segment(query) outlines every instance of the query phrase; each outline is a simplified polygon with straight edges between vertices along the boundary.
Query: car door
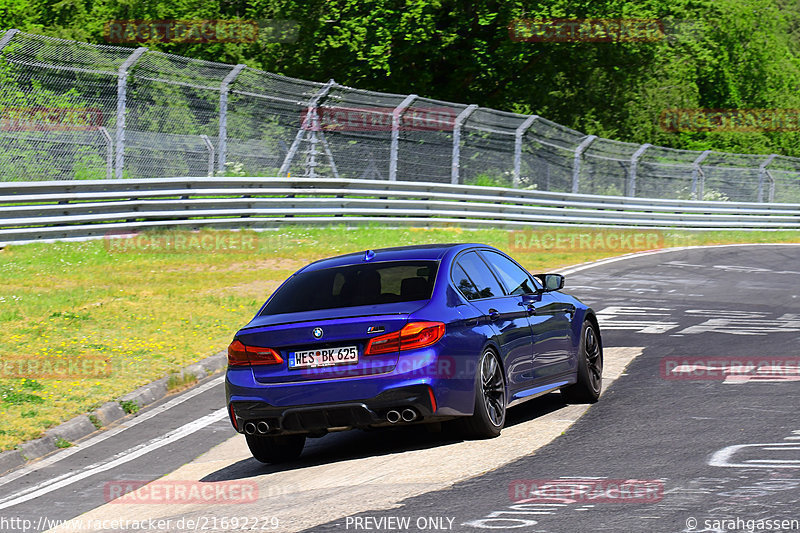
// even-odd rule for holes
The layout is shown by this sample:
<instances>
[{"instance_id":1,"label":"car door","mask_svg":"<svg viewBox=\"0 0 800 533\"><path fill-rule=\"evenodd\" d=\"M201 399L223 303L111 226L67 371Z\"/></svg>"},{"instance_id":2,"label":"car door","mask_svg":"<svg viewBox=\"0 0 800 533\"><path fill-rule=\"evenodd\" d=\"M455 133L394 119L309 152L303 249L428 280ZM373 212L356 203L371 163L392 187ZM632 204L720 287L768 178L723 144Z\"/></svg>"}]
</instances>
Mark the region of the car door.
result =
<instances>
[{"instance_id":1,"label":"car door","mask_svg":"<svg viewBox=\"0 0 800 533\"><path fill-rule=\"evenodd\" d=\"M546 292L540 295L540 301L534 303L534 313L529 315L529 319L536 322L534 337L534 370L537 380L548 381L565 374L574 372L576 363L575 350L571 337L571 328L576 306L570 303L562 301L559 292Z\"/></svg>"},{"instance_id":2,"label":"car door","mask_svg":"<svg viewBox=\"0 0 800 533\"><path fill-rule=\"evenodd\" d=\"M520 296L531 328L533 348L532 353L532 366L535 382L539 384L554 380L556 377L571 371L574 360L571 339L571 320L575 307L560 301L557 293L541 291L542 286L526 271L508 257L500 253L486 250L480 252L492 268L508 293Z\"/></svg>"},{"instance_id":3,"label":"car door","mask_svg":"<svg viewBox=\"0 0 800 533\"><path fill-rule=\"evenodd\" d=\"M532 353L533 349L530 326L527 317L526 309L521 305L522 301L520 296L507 295L499 282L488 266L474 250L460 255L455 262L452 273L454 283L466 298L480 313L482 322L490 325L500 346L508 380L509 392L513 392L530 386L534 377L532 371Z\"/></svg>"}]
</instances>

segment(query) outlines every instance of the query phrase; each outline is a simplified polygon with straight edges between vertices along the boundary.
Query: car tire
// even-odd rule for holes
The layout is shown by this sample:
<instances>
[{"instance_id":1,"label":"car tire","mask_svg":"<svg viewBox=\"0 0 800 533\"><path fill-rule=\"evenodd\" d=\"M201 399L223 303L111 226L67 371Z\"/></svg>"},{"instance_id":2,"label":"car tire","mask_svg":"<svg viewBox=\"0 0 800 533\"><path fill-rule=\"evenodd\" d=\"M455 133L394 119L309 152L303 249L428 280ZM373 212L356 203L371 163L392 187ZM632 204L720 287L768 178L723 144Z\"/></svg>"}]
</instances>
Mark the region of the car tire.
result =
<instances>
[{"instance_id":1,"label":"car tire","mask_svg":"<svg viewBox=\"0 0 800 533\"><path fill-rule=\"evenodd\" d=\"M603 353L599 334L595 325L591 321L587 320L583 322L577 362L577 383L561 389L561 393L566 403L594 403L598 401L602 388Z\"/></svg>"},{"instance_id":2,"label":"car tire","mask_svg":"<svg viewBox=\"0 0 800 533\"><path fill-rule=\"evenodd\" d=\"M306 439L305 435L289 435L273 436L245 435L248 446L254 458L260 462L265 463L280 463L290 461L298 458L301 454L305 444Z\"/></svg>"},{"instance_id":3,"label":"car tire","mask_svg":"<svg viewBox=\"0 0 800 533\"><path fill-rule=\"evenodd\" d=\"M505 423L506 411L506 386L504 372L498 356L490 347L483 351L476 373L475 386L475 403L473 415L462 420L462 431L465 437L477 439L493 438L499 436Z\"/></svg>"}]
</instances>

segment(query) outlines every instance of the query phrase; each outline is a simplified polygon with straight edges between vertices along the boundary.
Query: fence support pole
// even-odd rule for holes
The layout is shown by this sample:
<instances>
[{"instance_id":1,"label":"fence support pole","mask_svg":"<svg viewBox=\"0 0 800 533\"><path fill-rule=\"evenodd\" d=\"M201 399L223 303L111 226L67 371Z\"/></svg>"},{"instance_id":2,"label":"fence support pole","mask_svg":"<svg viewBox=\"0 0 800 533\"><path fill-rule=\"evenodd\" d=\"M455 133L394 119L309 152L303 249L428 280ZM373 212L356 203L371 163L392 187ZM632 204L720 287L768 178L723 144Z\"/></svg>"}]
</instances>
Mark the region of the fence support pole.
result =
<instances>
[{"instance_id":1,"label":"fence support pole","mask_svg":"<svg viewBox=\"0 0 800 533\"><path fill-rule=\"evenodd\" d=\"M704 179L705 178L700 165L708 156L711 152L711 150L706 150L698 156L693 163L692 180L692 188L691 190L692 198L696 200L703 200Z\"/></svg>"},{"instance_id":2,"label":"fence support pole","mask_svg":"<svg viewBox=\"0 0 800 533\"><path fill-rule=\"evenodd\" d=\"M207 175L210 177L214 175L214 168L215 152L213 144L208 136L204 134L200 135L200 137L203 141L205 145L208 152L208 164Z\"/></svg>"},{"instance_id":3,"label":"fence support pole","mask_svg":"<svg viewBox=\"0 0 800 533\"><path fill-rule=\"evenodd\" d=\"M636 192L637 168L639 159L652 144L647 143L640 146L631 158L629 171L628 190L627 196L634 197Z\"/></svg>"},{"instance_id":4,"label":"fence support pole","mask_svg":"<svg viewBox=\"0 0 800 533\"><path fill-rule=\"evenodd\" d=\"M456 118L454 122L453 133L453 141L451 165L451 184L458 184L460 180L460 145L461 129L463 124L468 118L479 106L472 104L463 109Z\"/></svg>"},{"instance_id":5,"label":"fence support pole","mask_svg":"<svg viewBox=\"0 0 800 533\"><path fill-rule=\"evenodd\" d=\"M123 63L118 69L117 90L116 133L116 152L115 173L116 179L122 179L124 166L125 130L126 94L128 71L148 49L145 47L140 47L133 52Z\"/></svg>"},{"instance_id":6,"label":"fence support pole","mask_svg":"<svg viewBox=\"0 0 800 533\"><path fill-rule=\"evenodd\" d=\"M113 142L111 137L109 133L105 127L100 127L99 130L103 136L106 142L106 179L112 179L114 157L113 156Z\"/></svg>"},{"instance_id":7,"label":"fence support pole","mask_svg":"<svg viewBox=\"0 0 800 533\"><path fill-rule=\"evenodd\" d=\"M574 151L573 166L572 184L571 193L578 193L579 190L580 172L582 153L597 139L597 135L588 135L579 145Z\"/></svg>"},{"instance_id":8,"label":"fence support pole","mask_svg":"<svg viewBox=\"0 0 800 533\"><path fill-rule=\"evenodd\" d=\"M389 181L396 181L399 145L399 138L400 122L405 111L413 102L418 96L414 94L410 94L392 111L392 122L391 141L390 152Z\"/></svg>"},{"instance_id":9,"label":"fence support pole","mask_svg":"<svg viewBox=\"0 0 800 533\"><path fill-rule=\"evenodd\" d=\"M339 179L338 169L337 169L335 161L327 139L322 132L322 126L320 122L319 114L315 113L314 119L316 122L317 128L320 132L320 135L322 139L322 142L325 153L328 158L332 173L335 179Z\"/></svg>"},{"instance_id":10,"label":"fence support pole","mask_svg":"<svg viewBox=\"0 0 800 533\"><path fill-rule=\"evenodd\" d=\"M521 162L522 140L525 133L539 117L538 115L531 115L520 124L515 131L514 165L512 182L515 189L519 186L521 170Z\"/></svg>"},{"instance_id":11,"label":"fence support pole","mask_svg":"<svg viewBox=\"0 0 800 533\"><path fill-rule=\"evenodd\" d=\"M774 197L775 193L776 183L774 178L769 170L767 170L766 175L770 181L770 185L768 197L768 202L770 203L774 202Z\"/></svg>"},{"instance_id":12,"label":"fence support pole","mask_svg":"<svg viewBox=\"0 0 800 533\"><path fill-rule=\"evenodd\" d=\"M757 199L758 202L763 202L764 183L768 176L771 180L770 201L771 202L774 195L774 181L769 174L767 168L777 156L777 154L771 154L759 167L759 175Z\"/></svg>"},{"instance_id":13,"label":"fence support pole","mask_svg":"<svg viewBox=\"0 0 800 533\"><path fill-rule=\"evenodd\" d=\"M224 79L221 84L220 89L219 115L218 152L218 163L217 167L219 172L224 172L227 154L227 120L228 98L229 87L235 80L245 66L244 64L237 64L229 74ZM213 176L213 166L212 171L208 176Z\"/></svg>"},{"instance_id":14,"label":"fence support pole","mask_svg":"<svg viewBox=\"0 0 800 533\"><path fill-rule=\"evenodd\" d=\"M311 99L308 104L305 116L302 119L301 125L290 147L278 172L281 177L286 175L307 129L317 127L318 123L317 108L321 100L326 97L328 93L335 83L334 79L330 79Z\"/></svg>"},{"instance_id":15,"label":"fence support pole","mask_svg":"<svg viewBox=\"0 0 800 533\"><path fill-rule=\"evenodd\" d=\"M7 30L1 39L0 37L0 53L7 45L19 31L18 29L11 29Z\"/></svg>"}]
</instances>

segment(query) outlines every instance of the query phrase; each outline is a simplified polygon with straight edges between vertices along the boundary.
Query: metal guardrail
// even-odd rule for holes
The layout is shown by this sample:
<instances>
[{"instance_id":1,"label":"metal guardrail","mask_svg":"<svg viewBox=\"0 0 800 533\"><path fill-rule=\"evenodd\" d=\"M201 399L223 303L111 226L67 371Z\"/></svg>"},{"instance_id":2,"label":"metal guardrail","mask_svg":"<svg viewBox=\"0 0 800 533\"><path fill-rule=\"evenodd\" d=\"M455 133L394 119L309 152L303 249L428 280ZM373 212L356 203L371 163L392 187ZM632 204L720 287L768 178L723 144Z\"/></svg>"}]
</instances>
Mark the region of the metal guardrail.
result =
<instances>
[{"instance_id":1,"label":"metal guardrail","mask_svg":"<svg viewBox=\"0 0 800 533\"><path fill-rule=\"evenodd\" d=\"M94 180L0 183L0 245L41 241L98 237L151 228L269 228L287 224L375 224L520 229L538 226L574 226L709 230L714 229L800 229L800 204L742 203L633 198L419 182L396 182L350 179L310 178L168 178L133 180Z\"/></svg>"}]
</instances>

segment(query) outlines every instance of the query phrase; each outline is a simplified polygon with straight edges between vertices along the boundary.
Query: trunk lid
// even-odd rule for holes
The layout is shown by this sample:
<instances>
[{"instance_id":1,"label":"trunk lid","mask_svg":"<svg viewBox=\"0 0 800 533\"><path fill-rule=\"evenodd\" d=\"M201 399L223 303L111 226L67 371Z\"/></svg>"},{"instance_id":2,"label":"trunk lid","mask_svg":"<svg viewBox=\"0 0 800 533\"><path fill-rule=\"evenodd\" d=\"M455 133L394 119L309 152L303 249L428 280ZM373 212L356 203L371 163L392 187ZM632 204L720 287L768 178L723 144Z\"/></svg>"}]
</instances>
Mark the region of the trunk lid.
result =
<instances>
[{"instance_id":1,"label":"trunk lid","mask_svg":"<svg viewBox=\"0 0 800 533\"><path fill-rule=\"evenodd\" d=\"M328 309L257 317L235 336L246 345L272 348L281 355L284 363L273 365L256 365L252 367L256 380L263 383L280 383L373 375L392 371L397 364L399 352L365 356L364 351L369 340L375 337L400 330L407 322L409 315L424 305L426 301L416 301L333 309ZM358 362L315 367L301 367L311 360L319 361L327 356L330 360L340 349L354 347L358 357ZM290 368L291 360L298 368ZM311 351L311 358L306 354Z\"/></svg>"}]
</instances>

